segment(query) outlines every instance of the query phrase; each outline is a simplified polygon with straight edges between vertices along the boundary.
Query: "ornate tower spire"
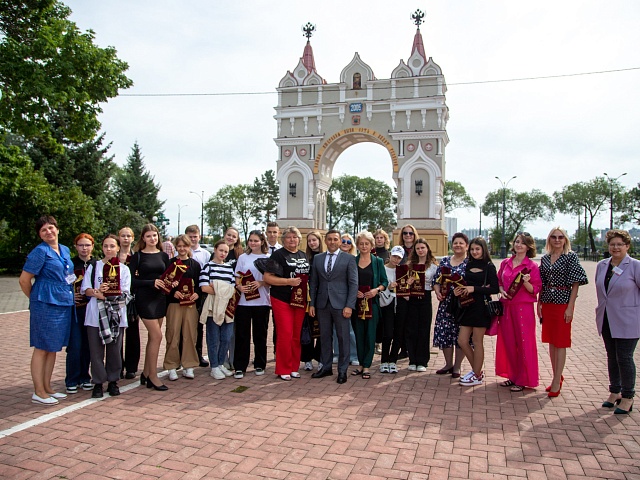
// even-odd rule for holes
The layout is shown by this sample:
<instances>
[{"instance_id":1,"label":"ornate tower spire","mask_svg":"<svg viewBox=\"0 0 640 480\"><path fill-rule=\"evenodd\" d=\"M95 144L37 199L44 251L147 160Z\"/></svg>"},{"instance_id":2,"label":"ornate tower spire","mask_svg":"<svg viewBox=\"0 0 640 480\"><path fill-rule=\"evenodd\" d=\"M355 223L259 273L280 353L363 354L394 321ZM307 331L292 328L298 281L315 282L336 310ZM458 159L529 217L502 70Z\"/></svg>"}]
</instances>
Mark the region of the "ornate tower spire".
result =
<instances>
[{"instance_id":1,"label":"ornate tower spire","mask_svg":"<svg viewBox=\"0 0 640 480\"><path fill-rule=\"evenodd\" d=\"M425 13L418 8L411 16L417 28L412 48L411 57L413 57L416 50L420 56L426 61L427 59L425 53L422 36L421 37L420 26L424 21Z\"/></svg>"},{"instance_id":2,"label":"ornate tower spire","mask_svg":"<svg viewBox=\"0 0 640 480\"><path fill-rule=\"evenodd\" d=\"M315 25L314 25L309 22L302 27L303 35L307 38L307 42L303 52L302 61L308 72L310 73L315 70L315 63L312 48L310 44L310 39L316 29Z\"/></svg>"}]
</instances>

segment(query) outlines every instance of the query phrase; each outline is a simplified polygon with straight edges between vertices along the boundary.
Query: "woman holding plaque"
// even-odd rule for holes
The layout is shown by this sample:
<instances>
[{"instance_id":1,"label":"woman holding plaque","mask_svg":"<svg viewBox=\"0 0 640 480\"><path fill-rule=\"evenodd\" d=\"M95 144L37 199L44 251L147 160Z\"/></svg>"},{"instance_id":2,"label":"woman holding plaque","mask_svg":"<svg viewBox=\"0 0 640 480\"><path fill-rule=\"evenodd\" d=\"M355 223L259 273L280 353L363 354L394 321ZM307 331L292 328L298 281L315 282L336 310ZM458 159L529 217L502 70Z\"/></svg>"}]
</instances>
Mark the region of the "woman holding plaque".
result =
<instances>
[{"instance_id":1,"label":"woman holding plaque","mask_svg":"<svg viewBox=\"0 0 640 480\"><path fill-rule=\"evenodd\" d=\"M306 311L308 291L308 281L310 269L309 262L304 252L297 250L302 236L295 226L285 228L282 234L282 241L283 247L275 251L269 258L264 276L265 282L271 286L270 294L274 320L278 334L276 341L276 365L275 374L285 381L300 377L299 371L301 350L300 340L302 324Z\"/></svg>"},{"instance_id":2,"label":"woman holding plaque","mask_svg":"<svg viewBox=\"0 0 640 480\"><path fill-rule=\"evenodd\" d=\"M243 375L249 365L250 355L250 344L253 332L254 360L254 373L259 376L264 375L267 361L267 337L270 308L270 298L269 289L263 281L263 275L255 265L256 260L266 259L269 250L266 238L260 230L255 230L250 232L247 242L248 246L244 253L238 258L235 271L236 281L236 287L241 295L236 308L235 317L235 349L234 364L236 376Z\"/></svg>"},{"instance_id":3,"label":"woman holding plaque","mask_svg":"<svg viewBox=\"0 0 640 480\"><path fill-rule=\"evenodd\" d=\"M532 260L536 255L536 243L529 233L517 233L511 250L513 256L502 261L498 274L498 281L504 313L499 322L496 342L495 369L496 375L507 379L500 386L510 387L511 391L518 392L527 387L533 388L539 384L538 356L537 348L534 304L540 291L542 284L538 265Z\"/></svg>"},{"instance_id":4,"label":"woman holding plaque","mask_svg":"<svg viewBox=\"0 0 640 480\"><path fill-rule=\"evenodd\" d=\"M145 360L143 370L140 377L140 383L158 391L165 391L169 389L161 382L157 375L158 356L162 337L161 327L166 313L166 296L162 289L165 285L161 277L169 266L170 260L162 248L159 231L154 224L145 224L142 229L140 238L136 246L136 254L132 257L129 269L132 273L132 285L135 295L135 305L139 316L148 331L148 339L145 352Z\"/></svg>"},{"instance_id":5,"label":"woman holding plaque","mask_svg":"<svg viewBox=\"0 0 640 480\"><path fill-rule=\"evenodd\" d=\"M36 222L35 229L42 242L31 251L28 256L19 279L21 290L30 300L30 344L34 349L31 361L31 374L34 386L34 392L32 396L32 403L48 406L59 404L58 400L66 398L67 394L55 392L51 386L51 377L55 365L56 353L68 344L70 325L74 318L75 312L73 288L75 277L69 249L65 246L58 243L58 226L55 218L51 216L42 216Z\"/></svg>"},{"instance_id":6,"label":"woman holding plaque","mask_svg":"<svg viewBox=\"0 0 640 480\"><path fill-rule=\"evenodd\" d=\"M315 358L318 362L318 371L322 370L322 364L320 363L321 353L321 348L320 337L314 339L313 335L310 344L301 344L301 360L304 364L305 371L312 371L313 367L312 360ZM313 231L307 234L307 243L306 254L310 264L313 269L313 259L316 254L324 252L324 246L321 232ZM317 318L311 318L307 313L305 320L309 325L312 335L313 333L312 326L314 322L318 323Z\"/></svg>"},{"instance_id":7,"label":"woman holding plaque","mask_svg":"<svg viewBox=\"0 0 640 480\"><path fill-rule=\"evenodd\" d=\"M419 237L415 242L413 250L408 263L411 272L408 282L410 289L410 296L408 302L406 329L406 341L409 358L409 371L426 372L426 367L430 358L430 335L432 319L432 304L431 299L432 281L437 270L437 264L432 252L426 240Z\"/></svg>"},{"instance_id":8,"label":"woman holding plaque","mask_svg":"<svg viewBox=\"0 0 640 480\"><path fill-rule=\"evenodd\" d=\"M93 387L89 371L90 355L86 328L84 324L85 320L87 304L89 299L81 293L81 285L88 266L95 263L92 254L95 242L92 236L86 233L82 233L75 237L74 244L78 255L73 258L73 266L76 277L74 284L74 293L76 312L76 320L71 322L71 327L69 341L66 351L66 373L65 382L67 394L76 394L79 388L90 391Z\"/></svg>"},{"instance_id":9,"label":"woman holding plaque","mask_svg":"<svg viewBox=\"0 0 640 480\"><path fill-rule=\"evenodd\" d=\"M375 241L373 235L365 230L357 235L356 242L359 253L356 257L356 261L358 268L358 289L356 307L352 314L351 321L355 335L358 360L361 367L353 371L351 375L361 375L363 379L370 379L370 369L375 349L376 329L380 317L379 294L389 285L383 260L370 253L375 247Z\"/></svg>"},{"instance_id":10,"label":"woman holding plaque","mask_svg":"<svg viewBox=\"0 0 640 480\"><path fill-rule=\"evenodd\" d=\"M453 378L459 378L461 365L465 355L457 345L457 339L459 335L459 326L451 312L454 299L454 288L463 284L468 259L467 254L469 240L465 234L458 232L453 235L452 240L453 256L442 258L436 273L434 287L439 304L436 316L434 331L434 346L438 347L443 350L444 357L446 362L444 367L436 371L437 375L451 374ZM454 358L454 346L455 350L455 361Z\"/></svg>"},{"instance_id":11,"label":"woman holding plaque","mask_svg":"<svg viewBox=\"0 0 640 480\"><path fill-rule=\"evenodd\" d=\"M183 368L182 376L188 379L194 379L194 368L199 366L199 358L195 346L197 331L197 325L199 320L196 303L201 294L199 283L201 268L199 262L192 258L191 242L188 236L183 234L176 237L174 241L177 256L171 260L170 268L174 268L182 272L178 281L178 285L171 289L167 297L166 330L166 348L163 366L169 373L169 381L178 380L177 370L181 364ZM182 342L182 351L178 348Z\"/></svg>"},{"instance_id":12,"label":"woman holding plaque","mask_svg":"<svg viewBox=\"0 0 640 480\"><path fill-rule=\"evenodd\" d=\"M118 259L119 239L114 234L109 234L103 239L102 246L104 258L88 268L82 283L81 292L90 298L87 309L85 322L91 355L91 367L93 387L92 398L103 398L103 383L108 382L107 390L110 396L121 395L117 383L120 376L122 361L120 353L124 331L127 326L126 304L129 296L131 281L130 271L126 265L120 263Z\"/></svg>"},{"instance_id":13,"label":"woman holding plaque","mask_svg":"<svg viewBox=\"0 0 640 480\"><path fill-rule=\"evenodd\" d=\"M545 247L547 253L541 258L540 271L542 282L542 289L538 298L537 313L542 320L542 342L549 344L549 351L553 372L553 379L551 384L547 389L549 398L559 396L563 381L562 373L566 362L566 349L571 347L571 325L579 286L588 283L588 279L584 270L580 264L577 254L571 251L570 241L566 232L559 227L555 227L548 235Z\"/></svg>"},{"instance_id":14,"label":"woman holding plaque","mask_svg":"<svg viewBox=\"0 0 640 480\"><path fill-rule=\"evenodd\" d=\"M465 271L465 285L455 287L454 293L465 306L461 308L456 317L460 326L458 344L471 364L471 371L460 379L460 385L465 386L482 385L485 376L483 371L484 359L484 341L485 331L489 327L491 320L486 304L491 299L490 295L498 293L498 280L495 266L492 262L486 242L482 237L477 237L470 241L468 260Z\"/></svg>"}]
</instances>

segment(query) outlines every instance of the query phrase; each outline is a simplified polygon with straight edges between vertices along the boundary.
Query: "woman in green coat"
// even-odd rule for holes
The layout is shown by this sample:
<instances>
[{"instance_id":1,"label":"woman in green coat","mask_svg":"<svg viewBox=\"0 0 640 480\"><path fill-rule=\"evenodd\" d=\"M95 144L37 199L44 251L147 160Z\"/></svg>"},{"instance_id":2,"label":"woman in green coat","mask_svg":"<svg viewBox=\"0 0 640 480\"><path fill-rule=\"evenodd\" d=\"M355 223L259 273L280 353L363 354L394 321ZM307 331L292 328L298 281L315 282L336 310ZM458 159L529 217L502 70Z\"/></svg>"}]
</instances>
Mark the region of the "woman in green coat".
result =
<instances>
[{"instance_id":1,"label":"woman in green coat","mask_svg":"<svg viewBox=\"0 0 640 480\"><path fill-rule=\"evenodd\" d=\"M380 317L379 294L387 288L388 282L383 260L370 253L375 247L375 241L373 235L365 229L356 236L356 245L359 251L357 257L359 289L358 293L357 306L353 313L351 320L356 339L357 354L361 369L353 370L352 375L361 375L363 379L370 379L370 369L375 349L376 329Z\"/></svg>"}]
</instances>

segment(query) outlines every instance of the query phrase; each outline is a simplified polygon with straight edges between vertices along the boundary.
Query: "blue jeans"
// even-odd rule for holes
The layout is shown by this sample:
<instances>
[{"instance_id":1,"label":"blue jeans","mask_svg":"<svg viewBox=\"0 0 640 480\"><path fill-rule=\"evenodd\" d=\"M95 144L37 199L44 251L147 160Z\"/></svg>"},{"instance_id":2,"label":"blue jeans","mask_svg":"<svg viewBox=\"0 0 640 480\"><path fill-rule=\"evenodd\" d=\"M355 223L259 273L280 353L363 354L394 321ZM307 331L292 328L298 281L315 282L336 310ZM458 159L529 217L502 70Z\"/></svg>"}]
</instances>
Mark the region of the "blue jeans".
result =
<instances>
[{"instance_id":1,"label":"blue jeans","mask_svg":"<svg viewBox=\"0 0 640 480\"><path fill-rule=\"evenodd\" d=\"M608 371L610 384L609 389L610 393L621 393L623 398L633 398L635 394L635 389L636 369L634 361L634 352L639 339L616 338L612 338L606 312L602 329L602 336L607 354Z\"/></svg>"},{"instance_id":2,"label":"blue jeans","mask_svg":"<svg viewBox=\"0 0 640 480\"><path fill-rule=\"evenodd\" d=\"M357 350L356 339L354 331L350 321L349 322L349 327L350 349L350 355L349 362L358 361ZM333 336L333 352L334 358L336 358L339 350L337 333L334 325Z\"/></svg>"},{"instance_id":3,"label":"blue jeans","mask_svg":"<svg viewBox=\"0 0 640 480\"><path fill-rule=\"evenodd\" d=\"M69 341L66 350L66 368L65 387L81 386L84 383L90 383L91 377L89 372L90 356L89 345L87 335L87 327L84 326L86 311L86 306L76 308L76 316L71 322Z\"/></svg>"},{"instance_id":4,"label":"blue jeans","mask_svg":"<svg viewBox=\"0 0 640 480\"><path fill-rule=\"evenodd\" d=\"M224 363L229 347L231 337L233 333L233 328L234 324L225 322L221 325L217 325L213 320L212 317L208 317L206 325L206 336L208 355L211 368L216 368Z\"/></svg>"}]
</instances>

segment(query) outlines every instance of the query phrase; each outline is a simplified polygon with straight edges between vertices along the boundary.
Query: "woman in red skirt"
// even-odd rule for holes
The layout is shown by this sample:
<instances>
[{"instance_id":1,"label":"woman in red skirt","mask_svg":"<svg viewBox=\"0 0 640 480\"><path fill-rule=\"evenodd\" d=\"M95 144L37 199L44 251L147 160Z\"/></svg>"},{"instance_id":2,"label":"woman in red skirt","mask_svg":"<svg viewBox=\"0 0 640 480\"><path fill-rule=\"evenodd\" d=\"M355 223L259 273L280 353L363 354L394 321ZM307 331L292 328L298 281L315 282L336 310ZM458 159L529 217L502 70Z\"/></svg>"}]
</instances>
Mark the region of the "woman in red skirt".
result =
<instances>
[{"instance_id":1,"label":"woman in red skirt","mask_svg":"<svg viewBox=\"0 0 640 480\"><path fill-rule=\"evenodd\" d=\"M587 276L579 261L577 254L571 251L570 241L566 231L556 226L548 235L545 247L546 253L541 260L540 272L542 280L542 288L538 301L537 313L542 323L542 342L549 344L549 350L553 373L553 379L551 384L547 389L549 397L558 397L564 377L562 375L566 360L566 349L571 347L571 325L579 286L588 283Z\"/></svg>"}]
</instances>

